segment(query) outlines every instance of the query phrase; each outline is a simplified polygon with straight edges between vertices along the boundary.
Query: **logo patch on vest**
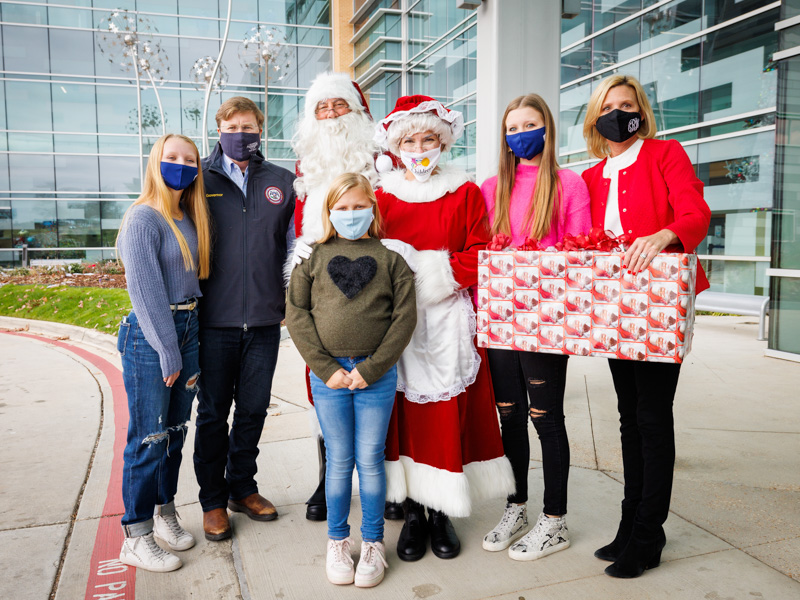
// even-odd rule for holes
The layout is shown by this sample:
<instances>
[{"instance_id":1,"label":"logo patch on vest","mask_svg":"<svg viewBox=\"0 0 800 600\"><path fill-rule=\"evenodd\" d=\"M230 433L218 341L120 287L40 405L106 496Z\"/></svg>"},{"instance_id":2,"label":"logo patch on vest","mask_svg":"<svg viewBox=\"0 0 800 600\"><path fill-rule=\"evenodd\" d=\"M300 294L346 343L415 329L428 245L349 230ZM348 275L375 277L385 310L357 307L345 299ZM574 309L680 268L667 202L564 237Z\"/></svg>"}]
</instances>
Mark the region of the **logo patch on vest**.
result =
<instances>
[{"instance_id":1,"label":"logo patch on vest","mask_svg":"<svg viewBox=\"0 0 800 600\"><path fill-rule=\"evenodd\" d=\"M273 204L277 205L282 203L284 198L283 192L279 188L274 186L269 186L265 191L265 196L268 201Z\"/></svg>"}]
</instances>

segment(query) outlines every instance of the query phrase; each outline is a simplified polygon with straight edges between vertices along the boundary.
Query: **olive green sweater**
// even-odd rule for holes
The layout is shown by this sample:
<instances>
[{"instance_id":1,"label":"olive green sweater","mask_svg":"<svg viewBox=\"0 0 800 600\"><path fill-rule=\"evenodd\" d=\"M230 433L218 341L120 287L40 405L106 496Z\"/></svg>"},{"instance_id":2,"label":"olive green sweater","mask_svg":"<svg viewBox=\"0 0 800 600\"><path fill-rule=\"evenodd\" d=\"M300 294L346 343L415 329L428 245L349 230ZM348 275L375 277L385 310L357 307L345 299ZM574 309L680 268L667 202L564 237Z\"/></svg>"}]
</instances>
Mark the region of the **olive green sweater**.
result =
<instances>
[{"instance_id":1,"label":"olive green sweater","mask_svg":"<svg viewBox=\"0 0 800 600\"><path fill-rule=\"evenodd\" d=\"M315 246L310 258L293 269L289 286L286 316L286 324L296 346L313 373L325 383L341 367L333 357L369 356L356 367L368 386L380 379L397 361L410 340L416 324L416 308L414 275L400 255L385 248L376 238L366 238L353 241L338 237Z\"/></svg>"}]
</instances>

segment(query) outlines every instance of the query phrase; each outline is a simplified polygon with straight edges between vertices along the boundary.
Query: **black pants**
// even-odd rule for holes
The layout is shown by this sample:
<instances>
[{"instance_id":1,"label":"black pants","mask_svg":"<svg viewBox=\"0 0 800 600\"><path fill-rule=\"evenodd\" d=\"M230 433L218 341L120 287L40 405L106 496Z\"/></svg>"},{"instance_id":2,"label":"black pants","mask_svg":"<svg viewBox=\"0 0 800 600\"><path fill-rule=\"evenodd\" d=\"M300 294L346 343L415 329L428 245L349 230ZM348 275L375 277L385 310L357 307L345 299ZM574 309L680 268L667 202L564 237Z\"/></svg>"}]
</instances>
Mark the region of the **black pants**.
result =
<instances>
[{"instance_id":1,"label":"black pants","mask_svg":"<svg viewBox=\"0 0 800 600\"><path fill-rule=\"evenodd\" d=\"M680 364L610 359L609 364L618 399L624 479L624 499L622 503L623 513L635 513L635 527L643 537L654 537L659 535L668 515L672 487L675 455L674 428L672 408L680 371Z\"/></svg>"},{"instance_id":2,"label":"black pants","mask_svg":"<svg viewBox=\"0 0 800 600\"><path fill-rule=\"evenodd\" d=\"M527 427L530 396L530 415L541 444L544 476L544 500L543 513L550 515L564 515L567 511L567 488L570 458L570 454L564 414L564 395L568 359L566 355L527 352L509 350L489 349L487 353L496 401L500 417L504 451L512 466L516 482L516 493L508 497L508 502L523 503L528 499L528 476L530 449Z\"/></svg>"},{"instance_id":3,"label":"black pants","mask_svg":"<svg viewBox=\"0 0 800 600\"><path fill-rule=\"evenodd\" d=\"M197 412L194 457L194 468L200 488L199 497L203 511L226 507L229 498L239 500L257 492L258 488L256 481L258 445L269 405L273 375L276 367L280 338L280 324L261 327L252 327L245 331L241 328L201 328L199 361L202 374ZM228 420L232 404L234 409L232 426L229 431Z\"/></svg>"}]
</instances>

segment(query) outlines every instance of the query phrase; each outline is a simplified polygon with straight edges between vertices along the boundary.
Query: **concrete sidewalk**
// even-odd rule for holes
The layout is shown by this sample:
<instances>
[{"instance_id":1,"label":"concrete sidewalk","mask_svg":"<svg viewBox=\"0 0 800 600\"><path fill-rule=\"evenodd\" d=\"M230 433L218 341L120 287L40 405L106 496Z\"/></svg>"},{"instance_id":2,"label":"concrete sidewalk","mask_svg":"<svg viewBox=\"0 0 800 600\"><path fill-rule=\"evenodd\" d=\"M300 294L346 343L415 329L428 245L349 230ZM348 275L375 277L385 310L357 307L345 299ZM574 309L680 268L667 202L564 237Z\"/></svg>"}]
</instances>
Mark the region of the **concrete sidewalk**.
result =
<instances>
[{"instance_id":1,"label":"concrete sidewalk","mask_svg":"<svg viewBox=\"0 0 800 600\"><path fill-rule=\"evenodd\" d=\"M56 341L0 332L0 563L5 577L0 578L0 599L88 599L333 599L371 596L382 599L474 599L627 598L778 599L800 597L800 364L762 357L765 343L756 341L756 324L751 317L702 317L697 320L694 348L683 369L675 405L677 457L672 506L661 566L634 580L615 580L602 573L607 564L594 558L593 551L614 536L622 493L618 422L611 378L604 360L574 357L570 362L566 408L572 455L569 518L572 548L539 561L520 563L481 549L481 537L497 523L505 503L502 499L478 505L471 518L454 520L464 548L458 558L445 562L428 553L419 563L402 563L393 551L402 523L389 521L385 529L390 567L385 580L374 592L330 585L324 576L326 525L304 520L304 502L317 484L316 443L310 438L302 361L289 340L283 342L273 392L273 401L260 444L259 469L260 491L277 505L281 517L272 523L254 522L239 514L233 514L234 540L205 542L191 458L193 426L187 438L177 501L184 526L198 538L196 547L180 554L185 566L172 574L152 574L97 560L109 524L120 522L113 510L115 437L119 449L119 417L124 417L124 405L113 401L120 388L98 357L119 368L113 339L87 335L78 342L75 329L27 321L31 330L66 339ZM542 488L538 441L531 427L530 512L535 520ZM354 496L350 522L357 540L360 509ZM0 319L0 328L15 328L18 320ZM119 555L114 541L105 550Z\"/></svg>"}]
</instances>

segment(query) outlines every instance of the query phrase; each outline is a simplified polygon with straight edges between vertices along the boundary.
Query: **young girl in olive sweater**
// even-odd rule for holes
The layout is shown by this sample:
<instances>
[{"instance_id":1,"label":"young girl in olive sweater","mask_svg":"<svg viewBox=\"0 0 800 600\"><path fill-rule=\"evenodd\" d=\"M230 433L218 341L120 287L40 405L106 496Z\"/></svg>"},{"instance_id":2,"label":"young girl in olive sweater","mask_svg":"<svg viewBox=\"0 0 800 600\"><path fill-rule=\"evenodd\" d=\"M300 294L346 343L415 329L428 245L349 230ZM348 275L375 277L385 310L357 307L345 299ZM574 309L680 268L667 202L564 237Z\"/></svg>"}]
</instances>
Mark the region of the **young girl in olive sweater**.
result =
<instances>
[{"instance_id":1,"label":"young girl in olive sweater","mask_svg":"<svg viewBox=\"0 0 800 600\"><path fill-rule=\"evenodd\" d=\"M386 562L383 537L386 484L384 465L385 440L394 402L397 378L396 363L409 341L416 325L415 276L400 255L385 248L379 240L380 222L375 196L367 179L357 174L342 174L332 183L322 214L324 233L310 256L293 270L289 286L286 322L295 345L310 368L311 387L319 422L326 442L327 462L326 485L329 537L326 566L327 577L332 583L371 587L382 581ZM354 572L348 521L354 464L358 470L362 515L361 561Z\"/></svg>"}]
</instances>

